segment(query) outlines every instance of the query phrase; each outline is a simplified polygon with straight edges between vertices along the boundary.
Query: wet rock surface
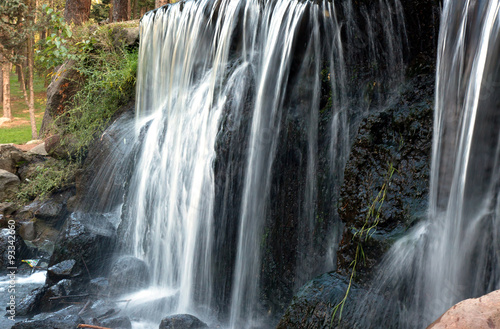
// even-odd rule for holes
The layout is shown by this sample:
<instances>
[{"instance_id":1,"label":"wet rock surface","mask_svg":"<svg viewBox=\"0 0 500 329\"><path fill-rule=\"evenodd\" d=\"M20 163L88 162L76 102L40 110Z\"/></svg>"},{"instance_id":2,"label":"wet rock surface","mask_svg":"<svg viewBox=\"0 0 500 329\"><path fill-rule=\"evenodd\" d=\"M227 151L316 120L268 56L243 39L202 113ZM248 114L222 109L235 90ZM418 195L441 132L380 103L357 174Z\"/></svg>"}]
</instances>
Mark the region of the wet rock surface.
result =
<instances>
[{"instance_id":1,"label":"wet rock surface","mask_svg":"<svg viewBox=\"0 0 500 329\"><path fill-rule=\"evenodd\" d=\"M162 320L160 324L159 329L195 329L208 328L207 324L206 324L194 316L187 314L177 314L179 315L174 315L166 317Z\"/></svg>"},{"instance_id":2,"label":"wet rock surface","mask_svg":"<svg viewBox=\"0 0 500 329\"><path fill-rule=\"evenodd\" d=\"M147 287L149 283L149 268L145 262L133 256L122 256L114 262L108 278L111 295L118 295L127 292L133 292Z\"/></svg>"},{"instance_id":3,"label":"wet rock surface","mask_svg":"<svg viewBox=\"0 0 500 329\"><path fill-rule=\"evenodd\" d=\"M379 296L370 296L368 291L353 283L350 288L345 305L341 310L342 305L340 303L345 296L349 283L349 278L344 277L336 273L331 272L322 275L306 283L295 296L279 323L276 329L293 329L340 328L344 329L353 328L358 328L357 317L358 310L357 305L354 301L362 299L365 305L378 303L386 303L385 299ZM371 321L370 328L390 328L383 316Z\"/></svg>"},{"instance_id":4,"label":"wet rock surface","mask_svg":"<svg viewBox=\"0 0 500 329\"><path fill-rule=\"evenodd\" d=\"M64 261L73 260L75 261L72 272L84 282L88 282L92 276L98 276L98 274L106 271L109 266L110 259L116 240L116 228L107 217L101 215L85 214L80 214L76 213L69 217L56 243L55 248L49 263L49 267L53 266ZM48 280L53 283L59 281L61 277L51 275L49 271Z\"/></svg>"},{"instance_id":5,"label":"wet rock surface","mask_svg":"<svg viewBox=\"0 0 500 329\"><path fill-rule=\"evenodd\" d=\"M425 216L427 207L432 136L433 104L433 79L429 74L415 77L397 104L388 109L370 116L363 121L359 129L357 138L352 148L346 170L338 207L339 216L345 226L337 257L338 271L346 276L350 273L352 262L357 259L356 276L357 281L365 281L373 268L396 239L404 234L406 230ZM365 257L362 262L358 246L360 242Z\"/></svg>"}]
</instances>

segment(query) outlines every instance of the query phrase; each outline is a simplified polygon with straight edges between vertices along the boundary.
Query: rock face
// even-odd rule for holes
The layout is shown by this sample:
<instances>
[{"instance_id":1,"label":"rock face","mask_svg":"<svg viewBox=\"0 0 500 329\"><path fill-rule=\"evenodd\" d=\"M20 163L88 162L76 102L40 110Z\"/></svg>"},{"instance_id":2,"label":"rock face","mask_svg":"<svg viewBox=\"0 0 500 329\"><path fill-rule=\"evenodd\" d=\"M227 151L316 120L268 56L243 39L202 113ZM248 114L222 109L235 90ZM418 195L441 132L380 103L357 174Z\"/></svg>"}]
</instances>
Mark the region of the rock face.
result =
<instances>
[{"instance_id":1,"label":"rock face","mask_svg":"<svg viewBox=\"0 0 500 329\"><path fill-rule=\"evenodd\" d=\"M457 304L444 313L444 314L426 329L483 329L500 328L500 290L497 290L479 298L465 300Z\"/></svg>"},{"instance_id":2,"label":"rock face","mask_svg":"<svg viewBox=\"0 0 500 329\"><path fill-rule=\"evenodd\" d=\"M412 225L424 216L427 208L430 162L432 142L433 96L433 81L431 76L415 77L409 91L404 93L399 103L387 110L370 116L362 122L345 171L345 176L341 191L338 210L341 221L345 224L342 239L337 255L338 270L346 276L351 270L350 265L356 257L357 246L360 242L367 260L356 264L357 280L363 281L390 245ZM365 231L372 226L367 239ZM365 235L359 235L364 226Z\"/></svg>"},{"instance_id":3,"label":"rock face","mask_svg":"<svg viewBox=\"0 0 500 329\"><path fill-rule=\"evenodd\" d=\"M8 171L1 169L0 170L0 200L3 200L14 197L17 191L18 187L20 183L20 179L14 174Z\"/></svg>"},{"instance_id":4,"label":"rock face","mask_svg":"<svg viewBox=\"0 0 500 329\"><path fill-rule=\"evenodd\" d=\"M362 299L365 305L382 303L386 303L384 298L377 296L369 295L367 291L353 283L350 289L345 305L341 312L340 305L335 313L335 307L341 302L345 295L349 284L349 279L338 274L331 272L322 275L310 281L303 286L293 299L292 302L278 324L277 329L301 329L306 328L310 329L337 328L347 329L350 328L366 328L366 326L359 326L358 320L356 316L359 310L355 301ZM386 321L383 316L374 319L370 324L370 328L392 328ZM388 308L387 312L396 312L388 302Z\"/></svg>"},{"instance_id":5,"label":"rock face","mask_svg":"<svg viewBox=\"0 0 500 329\"><path fill-rule=\"evenodd\" d=\"M80 279L85 282L89 280L91 276L96 276L107 269L110 257L116 241L116 228L103 216L87 214L73 214L67 221L58 239L53 253L49 263L49 268L59 263L72 260L75 262L72 267L71 271L71 275ZM64 278L49 271L48 274L48 281L54 283Z\"/></svg>"},{"instance_id":6,"label":"rock face","mask_svg":"<svg viewBox=\"0 0 500 329\"><path fill-rule=\"evenodd\" d=\"M2 229L0 232L0 272L6 271L8 266L19 266L22 264L21 260L30 258L32 255L32 253L23 240L18 234L14 235L15 239L14 241L15 251L15 265L10 264L9 259L8 247L12 244L9 243L12 241L11 235L8 229Z\"/></svg>"},{"instance_id":7,"label":"rock face","mask_svg":"<svg viewBox=\"0 0 500 329\"><path fill-rule=\"evenodd\" d=\"M80 75L74 67L75 63L72 59L64 63L56 72L47 90L47 98L46 107L40 131L41 136L45 135L49 130L53 123L55 117L65 112L66 102L77 93L79 83L82 79Z\"/></svg>"},{"instance_id":8,"label":"rock face","mask_svg":"<svg viewBox=\"0 0 500 329\"><path fill-rule=\"evenodd\" d=\"M111 294L116 295L127 292L132 292L148 286L149 282L149 268L145 262L133 256L123 256L114 262L108 279L109 281L110 290Z\"/></svg>"},{"instance_id":9,"label":"rock face","mask_svg":"<svg viewBox=\"0 0 500 329\"><path fill-rule=\"evenodd\" d=\"M160 324L159 329L195 329L208 328L207 324L201 321L197 318L191 315L187 314L180 314L176 315L169 316L163 319Z\"/></svg>"},{"instance_id":10,"label":"rock face","mask_svg":"<svg viewBox=\"0 0 500 329\"><path fill-rule=\"evenodd\" d=\"M84 322L79 316L75 315L70 315L66 316L60 315L56 315L43 319L35 320L23 322L16 323L12 328L13 329L65 329L72 329L76 328L80 324Z\"/></svg>"}]
</instances>

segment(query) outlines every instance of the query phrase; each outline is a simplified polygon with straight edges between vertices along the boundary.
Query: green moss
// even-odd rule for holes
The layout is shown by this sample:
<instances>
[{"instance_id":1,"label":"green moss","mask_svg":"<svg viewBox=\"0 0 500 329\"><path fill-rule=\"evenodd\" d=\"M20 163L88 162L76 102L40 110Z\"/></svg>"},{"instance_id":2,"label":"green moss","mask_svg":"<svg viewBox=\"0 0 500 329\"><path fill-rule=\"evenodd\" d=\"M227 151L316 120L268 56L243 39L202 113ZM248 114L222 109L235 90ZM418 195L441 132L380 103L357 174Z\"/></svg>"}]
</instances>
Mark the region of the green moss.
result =
<instances>
[{"instance_id":1,"label":"green moss","mask_svg":"<svg viewBox=\"0 0 500 329\"><path fill-rule=\"evenodd\" d=\"M74 173L77 168L76 164L69 163L64 160L49 159L45 162L38 164L21 185L17 197L19 203L26 203L36 198L42 200L46 198L54 191L68 183L74 181Z\"/></svg>"}]
</instances>

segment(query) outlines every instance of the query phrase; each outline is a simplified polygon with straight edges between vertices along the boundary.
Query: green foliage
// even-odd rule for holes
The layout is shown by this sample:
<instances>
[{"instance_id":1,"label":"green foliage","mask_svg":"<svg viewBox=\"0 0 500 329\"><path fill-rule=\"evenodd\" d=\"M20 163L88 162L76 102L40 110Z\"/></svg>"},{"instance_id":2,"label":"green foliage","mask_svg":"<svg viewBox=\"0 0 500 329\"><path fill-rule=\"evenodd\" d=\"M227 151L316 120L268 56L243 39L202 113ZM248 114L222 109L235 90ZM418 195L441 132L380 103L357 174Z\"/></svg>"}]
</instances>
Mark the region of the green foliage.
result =
<instances>
[{"instance_id":1,"label":"green foliage","mask_svg":"<svg viewBox=\"0 0 500 329\"><path fill-rule=\"evenodd\" d=\"M45 25L50 34L44 39L40 40L39 44L39 48L35 53L35 59L37 65L49 70L61 64L68 59L75 59L76 57L74 49L70 50L68 47L73 43L70 42L73 35L71 28L65 21L61 13L56 11L45 4L41 7L44 14Z\"/></svg>"},{"instance_id":2,"label":"green foliage","mask_svg":"<svg viewBox=\"0 0 500 329\"><path fill-rule=\"evenodd\" d=\"M42 200L50 195L50 193L62 187L66 182L71 181L74 177L74 173L76 169L76 164L66 162L68 161L51 159L38 165L21 186L17 195L18 201L25 203L36 198Z\"/></svg>"},{"instance_id":3,"label":"green foliage","mask_svg":"<svg viewBox=\"0 0 500 329\"><path fill-rule=\"evenodd\" d=\"M118 109L129 102L134 95L137 70L138 55L136 50L131 51L122 46L117 49L109 47L96 47L100 40L96 38L91 44L96 48L85 54L77 64L78 71L84 78L84 82L80 89L71 101L71 107L62 115L56 119L56 124L62 123L63 133L76 139L77 159L82 160L90 143L102 133Z\"/></svg>"},{"instance_id":4,"label":"green foliage","mask_svg":"<svg viewBox=\"0 0 500 329\"><path fill-rule=\"evenodd\" d=\"M22 61L25 58L18 52L24 45L28 36L34 29L34 13L30 10L26 0L9 0L7 1L0 1L0 53L8 59L12 63L16 64Z\"/></svg>"}]
</instances>

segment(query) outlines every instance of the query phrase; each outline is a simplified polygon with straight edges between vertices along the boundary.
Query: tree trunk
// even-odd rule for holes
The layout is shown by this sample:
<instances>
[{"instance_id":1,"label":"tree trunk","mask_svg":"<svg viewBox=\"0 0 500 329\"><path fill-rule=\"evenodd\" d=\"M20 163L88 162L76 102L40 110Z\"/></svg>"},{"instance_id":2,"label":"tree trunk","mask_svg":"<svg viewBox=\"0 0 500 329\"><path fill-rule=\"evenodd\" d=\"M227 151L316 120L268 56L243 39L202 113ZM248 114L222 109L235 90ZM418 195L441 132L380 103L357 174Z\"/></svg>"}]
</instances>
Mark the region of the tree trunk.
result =
<instances>
[{"instance_id":1,"label":"tree trunk","mask_svg":"<svg viewBox=\"0 0 500 329\"><path fill-rule=\"evenodd\" d=\"M32 135L32 139L34 140L38 138L36 123L35 114L35 107L34 103L35 99L34 92L34 73L33 75L34 67L34 48L33 41L34 37L33 32L29 32L28 37L28 47L27 52L28 66L29 76L28 80L29 92L30 93L29 98L29 104L28 106L29 110L31 127ZM31 9L36 12L37 6L37 1L35 0L34 5ZM35 18L35 24L36 22L36 16ZM30 3L33 4L33 2Z\"/></svg>"},{"instance_id":2,"label":"tree trunk","mask_svg":"<svg viewBox=\"0 0 500 329\"><path fill-rule=\"evenodd\" d=\"M0 66L0 82L2 82L2 87L3 85L3 69L1 69L1 64ZM3 88L0 88L0 102L3 103ZM2 58L0 54L0 64L2 59Z\"/></svg>"},{"instance_id":3,"label":"tree trunk","mask_svg":"<svg viewBox=\"0 0 500 329\"><path fill-rule=\"evenodd\" d=\"M129 4L129 0L113 0L112 10L113 14L112 21L114 22L118 22L128 20Z\"/></svg>"},{"instance_id":4,"label":"tree trunk","mask_svg":"<svg viewBox=\"0 0 500 329\"><path fill-rule=\"evenodd\" d=\"M10 79L11 63L9 62L5 62L2 66L3 72L3 117L10 119L12 119L10 96Z\"/></svg>"},{"instance_id":5,"label":"tree trunk","mask_svg":"<svg viewBox=\"0 0 500 329\"><path fill-rule=\"evenodd\" d=\"M80 25L85 22L88 21L90 14L91 0L66 0L66 3L64 13L64 18L67 23L73 23L76 25Z\"/></svg>"}]
</instances>

